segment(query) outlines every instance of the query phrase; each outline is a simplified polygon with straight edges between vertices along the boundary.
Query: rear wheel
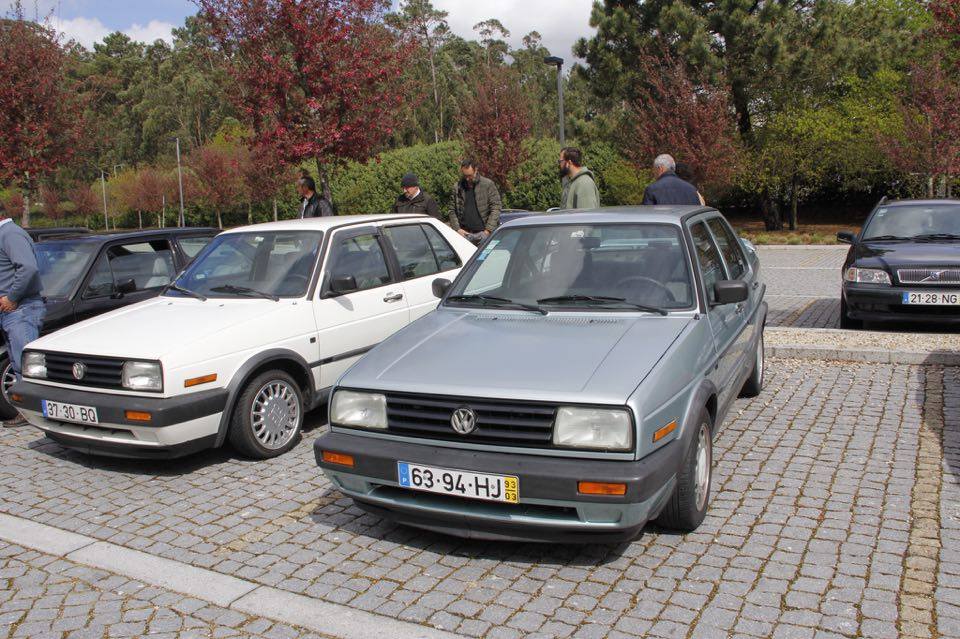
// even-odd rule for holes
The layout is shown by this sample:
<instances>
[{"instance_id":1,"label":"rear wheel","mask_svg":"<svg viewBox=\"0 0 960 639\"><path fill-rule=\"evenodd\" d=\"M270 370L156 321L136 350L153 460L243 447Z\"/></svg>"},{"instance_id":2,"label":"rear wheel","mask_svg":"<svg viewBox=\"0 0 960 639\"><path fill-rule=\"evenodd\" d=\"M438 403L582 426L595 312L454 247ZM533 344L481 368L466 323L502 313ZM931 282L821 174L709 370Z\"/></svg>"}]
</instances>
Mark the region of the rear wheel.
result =
<instances>
[{"instance_id":1,"label":"rear wheel","mask_svg":"<svg viewBox=\"0 0 960 639\"><path fill-rule=\"evenodd\" d=\"M231 444L241 453L249 457L261 459L275 457L291 449L299 439L304 417L302 392L295 380L283 370L270 370L259 375L248 383L238 399L232 419L229 434Z\"/></svg>"},{"instance_id":2,"label":"rear wheel","mask_svg":"<svg viewBox=\"0 0 960 639\"><path fill-rule=\"evenodd\" d=\"M2 369L2 377L0 377L0 420L4 421L14 419L18 414L18 410L11 404L9 396L9 390L16 381L10 360L0 360L0 369Z\"/></svg>"},{"instance_id":3,"label":"rear wheel","mask_svg":"<svg viewBox=\"0 0 960 639\"><path fill-rule=\"evenodd\" d=\"M845 298L841 297L840 308L840 328L850 330L859 330L863 328L863 324L862 320L851 319L848 315L848 310Z\"/></svg>"},{"instance_id":4,"label":"rear wheel","mask_svg":"<svg viewBox=\"0 0 960 639\"><path fill-rule=\"evenodd\" d=\"M740 397L755 397L760 394L763 388L765 367L764 337L762 327L761 333L759 338L752 371L741 390Z\"/></svg>"},{"instance_id":5,"label":"rear wheel","mask_svg":"<svg viewBox=\"0 0 960 639\"><path fill-rule=\"evenodd\" d=\"M709 503L710 492L712 481L712 432L710 414L703 408L699 416L697 430L694 435L694 440L689 448L677 477L677 484L668 502L656 521L659 525L684 532L692 532L700 525L705 517Z\"/></svg>"}]
</instances>

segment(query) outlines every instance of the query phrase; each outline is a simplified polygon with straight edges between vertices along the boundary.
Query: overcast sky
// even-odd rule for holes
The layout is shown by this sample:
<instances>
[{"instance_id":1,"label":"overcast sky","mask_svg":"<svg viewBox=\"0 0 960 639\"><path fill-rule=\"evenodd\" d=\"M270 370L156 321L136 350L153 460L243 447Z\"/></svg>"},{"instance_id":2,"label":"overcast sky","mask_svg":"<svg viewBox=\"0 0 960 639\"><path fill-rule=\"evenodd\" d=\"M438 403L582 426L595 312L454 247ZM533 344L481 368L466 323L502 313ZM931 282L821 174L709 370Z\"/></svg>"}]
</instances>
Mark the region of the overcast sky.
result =
<instances>
[{"instance_id":1,"label":"overcast sky","mask_svg":"<svg viewBox=\"0 0 960 639\"><path fill-rule=\"evenodd\" d=\"M51 13L55 26L67 36L88 47L113 31L121 31L135 39L148 42L158 39L170 39L171 28L182 24L185 17L196 12L196 6L188 0L23 0L24 7L32 17L35 10L42 16ZM579 37L590 35L589 16L593 0L433 0L436 7L449 13L448 22L455 33L468 38L477 37L472 28L478 22L494 17L499 19L511 33L510 45L519 46L524 35L534 30L539 32L550 52L572 62L571 46ZM12 4L11 0L0 0L0 6Z\"/></svg>"}]
</instances>

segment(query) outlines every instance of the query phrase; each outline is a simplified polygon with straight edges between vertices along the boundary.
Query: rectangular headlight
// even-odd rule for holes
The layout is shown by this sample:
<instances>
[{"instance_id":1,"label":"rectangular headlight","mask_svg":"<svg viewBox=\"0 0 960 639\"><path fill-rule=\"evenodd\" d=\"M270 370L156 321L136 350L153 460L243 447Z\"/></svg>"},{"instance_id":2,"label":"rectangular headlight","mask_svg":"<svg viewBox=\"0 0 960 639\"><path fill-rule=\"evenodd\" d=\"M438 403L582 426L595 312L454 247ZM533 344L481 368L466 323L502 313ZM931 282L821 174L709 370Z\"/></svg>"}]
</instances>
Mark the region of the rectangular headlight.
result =
<instances>
[{"instance_id":1,"label":"rectangular headlight","mask_svg":"<svg viewBox=\"0 0 960 639\"><path fill-rule=\"evenodd\" d=\"M339 390L334 393L330 409L330 424L376 429L387 429L386 402L386 395L343 390Z\"/></svg>"},{"instance_id":2,"label":"rectangular headlight","mask_svg":"<svg viewBox=\"0 0 960 639\"><path fill-rule=\"evenodd\" d=\"M881 269L867 269L851 267L844 272L844 279L848 282L890 285L891 281L889 274L885 271Z\"/></svg>"},{"instance_id":3,"label":"rectangular headlight","mask_svg":"<svg viewBox=\"0 0 960 639\"><path fill-rule=\"evenodd\" d=\"M163 391L161 365L156 362L148 362L128 361L124 363L122 371L122 383L123 387L133 390L158 391Z\"/></svg>"},{"instance_id":4,"label":"rectangular headlight","mask_svg":"<svg viewBox=\"0 0 960 639\"><path fill-rule=\"evenodd\" d=\"M554 431L554 445L561 446L605 450L627 451L633 448L633 423L627 410L572 407L560 407L558 411Z\"/></svg>"},{"instance_id":5,"label":"rectangular headlight","mask_svg":"<svg viewBox=\"0 0 960 639\"><path fill-rule=\"evenodd\" d=\"M23 377L38 378L43 379L47 378L47 372L45 354L36 352L26 352L23 356L21 369Z\"/></svg>"}]
</instances>

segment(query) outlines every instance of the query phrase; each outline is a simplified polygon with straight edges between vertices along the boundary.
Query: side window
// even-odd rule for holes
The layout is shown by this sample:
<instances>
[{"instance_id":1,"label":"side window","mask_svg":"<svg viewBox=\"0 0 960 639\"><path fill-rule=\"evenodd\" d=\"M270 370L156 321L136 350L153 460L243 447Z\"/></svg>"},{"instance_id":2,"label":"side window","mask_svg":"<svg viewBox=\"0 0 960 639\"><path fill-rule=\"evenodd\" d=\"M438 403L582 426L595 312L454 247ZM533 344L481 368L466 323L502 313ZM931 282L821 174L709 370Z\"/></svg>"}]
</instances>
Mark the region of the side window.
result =
<instances>
[{"instance_id":1,"label":"side window","mask_svg":"<svg viewBox=\"0 0 960 639\"><path fill-rule=\"evenodd\" d=\"M422 225L422 229L426 234L429 242L435 254L441 272L459 268L463 265L459 256L437 229L430 225Z\"/></svg>"},{"instance_id":2,"label":"side window","mask_svg":"<svg viewBox=\"0 0 960 639\"><path fill-rule=\"evenodd\" d=\"M374 288L390 283L391 279L384 255L376 235L368 234L342 239L335 239L330 261L330 275L334 278L344 276L354 276L359 291Z\"/></svg>"},{"instance_id":3,"label":"side window","mask_svg":"<svg viewBox=\"0 0 960 639\"><path fill-rule=\"evenodd\" d=\"M211 236L197 236L193 237L182 237L177 239L177 243L184 254L189 260L193 260L199 253L214 238Z\"/></svg>"},{"instance_id":4,"label":"side window","mask_svg":"<svg viewBox=\"0 0 960 639\"><path fill-rule=\"evenodd\" d=\"M730 271L730 279L740 279L747 272L747 262L739 241L728 225L719 218L711 218L707 223L715 238L725 261Z\"/></svg>"},{"instance_id":5,"label":"side window","mask_svg":"<svg viewBox=\"0 0 960 639\"><path fill-rule=\"evenodd\" d=\"M711 303L715 301L714 283L725 279L723 264L717 247L703 222L699 222L690 228L695 247L696 255L701 271L707 298Z\"/></svg>"},{"instance_id":6,"label":"side window","mask_svg":"<svg viewBox=\"0 0 960 639\"><path fill-rule=\"evenodd\" d=\"M170 283L176 274L172 251L169 243L165 239L157 241L127 244L111 247L102 255L94 267L90 282L84 293L84 297L94 297L110 295L121 285L129 281L133 281L133 290L140 291L158 289Z\"/></svg>"},{"instance_id":7,"label":"side window","mask_svg":"<svg viewBox=\"0 0 960 639\"><path fill-rule=\"evenodd\" d=\"M384 226L385 234L393 246L399 262L403 281L428 276L436 273L440 270L433 250L420 225Z\"/></svg>"}]
</instances>

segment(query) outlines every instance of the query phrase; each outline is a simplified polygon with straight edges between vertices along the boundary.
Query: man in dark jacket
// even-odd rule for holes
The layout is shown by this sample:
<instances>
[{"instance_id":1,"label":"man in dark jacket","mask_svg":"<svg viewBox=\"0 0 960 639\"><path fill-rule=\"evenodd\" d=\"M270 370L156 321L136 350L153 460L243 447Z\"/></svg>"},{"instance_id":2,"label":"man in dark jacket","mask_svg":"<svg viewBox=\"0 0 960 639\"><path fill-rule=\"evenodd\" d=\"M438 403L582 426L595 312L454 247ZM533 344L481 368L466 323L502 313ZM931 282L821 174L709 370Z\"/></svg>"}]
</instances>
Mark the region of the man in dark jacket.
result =
<instances>
[{"instance_id":1,"label":"man in dark jacket","mask_svg":"<svg viewBox=\"0 0 960 639\"><path fill-rule=\"evenodd\" d=\"M461 178L454 187L453 210L449 220L450 227L477 245L498 227L501 208L501 200L499 192L493 181L479 174L476 161L468 158L461 162Z\"/></svg>"},{"instance_id":2,"label":"man in dark jacket","mask_svg":"<svg viewBox=\"0 0 960 639\"><path fill-rule=\"evenodd\" d=\"M441 220L438 205L434 199L420 189L418 178L414 173L407 173L402 177L401 186L403 193L399 196L392 209L392 213L411 213L426 214Z\"/></svg>"},{"instance_id":3,"label":"man in dark jacket","mask_svg":"<svg viewBox=\"0 0 960 639\"><path fill-rule=\"evenodd\" d=\"M316 192L316 184L311 176L303 174L297 184L299 194L303 203L303 207L301 213L301 219L309 218L330 216L334 215L331 203L325 198Z\"/></svg>"},{"instance_id":4,"label":"man in dark jacket","mask_svg":"<svg viewBox=\"0 0 960 639\"><path fill-rule=\"evenodd\" d=\"M696 187L677 176L675 171L676 165L674 158L667 154L661 154L654 160L653 171L655 181L646 188L642 204L647 205L700 205L701 201Z\"/></svg>"}]
</instances>

